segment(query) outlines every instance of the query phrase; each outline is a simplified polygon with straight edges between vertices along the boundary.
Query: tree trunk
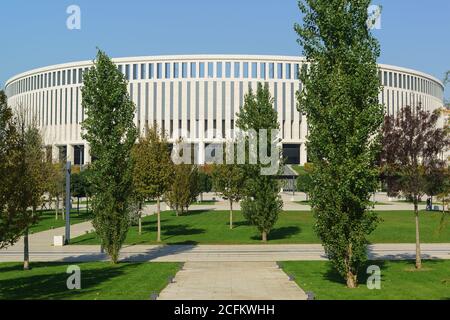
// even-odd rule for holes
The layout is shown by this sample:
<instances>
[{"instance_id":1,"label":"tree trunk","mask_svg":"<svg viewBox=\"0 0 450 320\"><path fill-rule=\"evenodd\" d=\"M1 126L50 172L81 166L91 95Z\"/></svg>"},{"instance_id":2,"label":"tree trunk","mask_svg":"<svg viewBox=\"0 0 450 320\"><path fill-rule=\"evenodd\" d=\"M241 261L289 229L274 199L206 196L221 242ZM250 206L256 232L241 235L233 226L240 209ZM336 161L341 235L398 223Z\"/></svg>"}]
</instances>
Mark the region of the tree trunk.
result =
<instances>
[{"instance_id":1,"label":"tree trunk","mask_svg":"<svg viewBox=\"0 0 450 320\"><path fill-rule=\"evenodd\" d=\"M89 197L86 197L86 209L88 215L89 213Z\"/></svg>"},{"instance_id":2,"label":"tree trunk","mask_svg":"<svg viewBox=\"0 0 450 320\"><path fill-rule=\"evenodd\" d=\"M416 261L415 265L416 269L421 269L422 267L421 255L420 240L419 218L418 202L418 198L416 195L414 198L415 223L416 225Z\"/></svg>"},{"instance_id":3,"label":"tree trunk","mask_svg":"<svg viewBox=\"0 0 450 320\"><path fill-rule=\"evenodd\" d=\"M56 196L55 208L56 214L56 220L60 219L59 218L59 196Z\"/></svg>"},{"instance_id":4,"label":"tree trunk","mask_svg":"<svg viewBox=\"0 0 450 320\"><path fill-rule=\"evenodd\" d=\"M267 233L268 232L264 231L262 233L262 240L263 242L267 242Z\"/></svg>"},{"instance_id":5,"label":"tree trunk","mask_svg":"<svg viewBox=\"0 0 450 320\"><path fill-rule=\"evenodd\" d=\"M233 202L234 201L230 200L230 228L232 231L233 227Z\"/></svg>"},{"instance_id":6,"label":"tree trunk","mask_svg":"<svg viewBox=\"0 0 450 320\"><path fill-rule=\"evenodd\" d=\"M158 196L157 201L157 242L161 242L161 227L160 210L160 199Z\"/></svg>"},{"instance_id":7,"label":"tree trunk","mask_svg":"<svg viewBox=\"0 0 450 320\"><path fill-rule=\"evenodd\" d=\"M357 279L356 275L355 275L350 271L348 271L347 274L347 287L352 289L357 288Z\"/></svg>"},{"instance_id":8,"label":"tree trunk","mask_svg":"<svg viewBox=\"0 0 450 320\"><path fill-rule=\"evenodd\" d=\"M58 220L58 211L56 209L56 205L55 207L55 211L54 209L55 213L55 220ZM51 198L50 201L50 209L53 209L53 198Z\"/></svg>"},{"instance_id":9,"label":"tree trunk","mask_svg":"<svg viewBox=\"0 0 450 320\"><path fill-rule=\"evenodd\" d=\"M200 193L200 202L203 203L203 193Z\"/></svg>"},{"instance_id":10,"label":"tree trunk","mask_svg":"<svg viewBox=\"0 0 450 320\"><path fill-rule=\"evenodd\" d=\"M139 235L142 235L142 217L141 213L139 213L138 224Z\"/></svg>"},{"instance_id":11,"label":"tree trunk","mask_svg":"<svg viewBox=\"0 0 450 320\"><path fill-rule=\"evenodd\" d=\"M80 199L81 198L77 197L77 213L79 217L80 211Z\"/></svg>"},{"instance_id":12,"label":"tree trunk","mask_svg":"<svg viewBox=\"0 0 450 320\"><path fill-rule=\"evenodd\" d=\"M29 232L28 227L27 227L24 234L24 264L23 266L24 270L30 270L29 251Z\"/></svg>"}]
</instances>

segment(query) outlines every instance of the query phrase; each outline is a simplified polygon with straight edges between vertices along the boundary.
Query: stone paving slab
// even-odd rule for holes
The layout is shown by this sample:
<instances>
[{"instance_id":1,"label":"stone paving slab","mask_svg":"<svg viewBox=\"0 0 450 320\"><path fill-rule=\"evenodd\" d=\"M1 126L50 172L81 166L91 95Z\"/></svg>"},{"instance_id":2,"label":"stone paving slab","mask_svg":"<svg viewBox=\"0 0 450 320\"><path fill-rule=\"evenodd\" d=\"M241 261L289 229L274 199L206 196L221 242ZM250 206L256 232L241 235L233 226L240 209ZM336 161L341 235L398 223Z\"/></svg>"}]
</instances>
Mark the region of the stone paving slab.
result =
<instances>
[{"instance_id":1,"label":"stone paving slab","mask_svg":"<svg viewBox=\"0 0 450 320\"><path fill-rule=\"evenodd\" d=\"M159 300L306 300L307 296L303 290L299 288L294 281L290 281L287 275L272 262L188 262L176 276L173 283L170 284L160 293Z\"/></svg>"},{"instance_id":2,"label":"stone paving slab","mask_svg":"<svg viewBox=\"0 0 450 320\"><path fill-rule=\"evenodd\" d=\"M291 245L178 245L164 246L152 245L126 246L122 248L120 257L123 261L140 262L210 262L252 262L256 261L265 262L288 261L314 261L327 259L323 247L319 244ZM107 256L100 251L100 246L80 246L46 247L35 248L30 251L31 260L40 262L51 261L75 262L98 261L107 260ZM368 254L370 259L381 260L402 260L415 258L415 244L376 244L368 247ZM450 244L421 244L422 259L450 259ZM10 262L23 261L23 250L16 248L0 251L0 262Z\"/></svg>"}]
</instances>

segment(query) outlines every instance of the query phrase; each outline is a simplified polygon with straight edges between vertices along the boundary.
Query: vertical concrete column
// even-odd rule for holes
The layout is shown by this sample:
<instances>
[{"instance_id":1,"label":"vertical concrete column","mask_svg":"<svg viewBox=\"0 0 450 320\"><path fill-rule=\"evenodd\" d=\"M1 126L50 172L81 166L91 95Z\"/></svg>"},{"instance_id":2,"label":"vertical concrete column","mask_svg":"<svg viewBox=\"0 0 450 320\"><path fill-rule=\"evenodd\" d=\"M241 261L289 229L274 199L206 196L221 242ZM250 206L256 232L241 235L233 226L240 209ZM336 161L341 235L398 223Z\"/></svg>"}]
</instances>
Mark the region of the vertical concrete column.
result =
<instances>
[{"instance_id":1,"label":"vertical concrete column","mask_svg":"<svg viewBox=\"0 0 450 320\"><path fill-rule=\"evenodd\" d=\"M91 163L92 161L92 159L90 151L91 149L90 150L90 146L89 144L85 144L84 149L84 164L86 164L86 165Z\"/></svg>"},{"instance_id":2,"label":"vertical concrete column","mask_svg":"<svg viewBox=\"0 0 450 320\"><path fill-rule=\"evenodd\" d=\"M302 143L300 146L300 165L304 166L307 162L307 154L306 143Z\"/></svg>"},{"instance_id":3,"label":"vertical concrete column","mask_svg":"<svg viewBox=\"0 0 450 320\"><path fill-rule=\"evenodd\" d=\"M205 143L203 142L199 142L198 160L198 164L200 165L204 165L205 163Z\"/></svg>"},{"instance_id":4,"label":"vertical concrete column","mask_svg":"<svg viewBox=\"0 0 450 320\"><path fill-rule=\"evenodd\" d=\"M55 145L52 145L52 162L55 163L59 162L59 147Z\"/></svg>"},{"instance_id":5,"label":"vertical concrete column","mask_svg":"<svg viewBox=\"0 0 450 320\"><path fill-rule=\"evenodd\" d=\"M74 151L74 146L72 145L67 145L67 161L69 161L74 165L75 156Z\"/></svg>"}]
</instances>

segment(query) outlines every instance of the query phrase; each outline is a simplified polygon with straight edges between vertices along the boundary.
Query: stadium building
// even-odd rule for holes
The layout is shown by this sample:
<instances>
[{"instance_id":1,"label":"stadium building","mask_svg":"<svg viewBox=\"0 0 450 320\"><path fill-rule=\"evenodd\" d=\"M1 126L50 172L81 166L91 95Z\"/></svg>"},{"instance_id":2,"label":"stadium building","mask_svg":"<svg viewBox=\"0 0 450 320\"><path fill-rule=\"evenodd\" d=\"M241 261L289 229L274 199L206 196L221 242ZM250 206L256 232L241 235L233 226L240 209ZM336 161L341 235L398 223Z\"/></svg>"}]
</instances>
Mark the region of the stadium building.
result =
<instances>
[{"instance_id":1,"label":"stadium building","mask_svg":"<svg viewBox=\"0 0 450 320\"><path fill-rule=\"evenodd\" d=\"M128 81L129 93L136 106L135 123L142 134L145 126L154 124L166 131L171 144L182 137L184 141L195 146L200 164L207 162L208 156L205 151L209 145L220 145L234 137L236 113L243 104L245 95L251 87L255 90L258 82L268 83L278 115L283 152L289 164L304 164L307 160L306 140L308 134L306 117L298 112L296 106L296 92L303 87L296 72L306 60L299 57L276 56L222 55L191 55L187 56L156 56L112 59ZM92 162L89 146L81 137L81 124L86 117L82 105L81 89L83 81L83 74L92 64L92 60L57 65L36 69L18 75L8 80L5 86L9 104L14 108L25 106L30 119L34 119L42 130L49 155L55 160L69 160L78 166ZM394 114L404 105L422 105L425 110L433 110L443 107L444 85L437 79L419 71L386 65L379 65L379 77L384 87L379 96L380 103L385 105L387 113Z\"/></svg>"}]
</instances>

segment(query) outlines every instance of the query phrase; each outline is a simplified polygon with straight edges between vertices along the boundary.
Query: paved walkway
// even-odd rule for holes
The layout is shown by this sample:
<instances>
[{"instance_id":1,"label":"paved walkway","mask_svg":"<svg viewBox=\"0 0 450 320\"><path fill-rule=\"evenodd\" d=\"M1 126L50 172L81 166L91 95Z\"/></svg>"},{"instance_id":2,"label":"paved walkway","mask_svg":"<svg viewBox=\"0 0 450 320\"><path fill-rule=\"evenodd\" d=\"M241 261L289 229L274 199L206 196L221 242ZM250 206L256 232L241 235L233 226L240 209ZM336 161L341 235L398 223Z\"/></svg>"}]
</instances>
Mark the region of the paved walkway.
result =
<instances>
[{"instance_id":1,"label":"paved walkway","mask_svg":"<svg viewBox=\"0 0 450 320\"><path fill-rule=\"evenodd\" d=\"M303 290L299 288L294 281L290 281L287 275L272 262L188 262L176 276L173 283L168 285L160 294L159 300L306 300L307 296Z\"/></svg>"},{"instance_id":2,"label":"paved walkway","mask_svg":"<svg viewBox=\"0 0 450 320\"><path fill-rule=\"evenodd\" d=\"M125 246L121 251L120 260L134 262L265 262L288 261L314 261L327 259L322 246L318 244L305 244L303 245L204 245L192 246L188 245L166 246ZM100 252L100 246L78 246L52 247L49 246L31 250L30 255L31 261L38 261L42 262L51 261L77 262L104 261L108 259L106 255ZM415 258L415 244L376 244L368 247L368 254L370 259L379 260L407 260ZM450 259L450 244L422 244L422 259ZM0 251L0 262L20 262L23 258L23 249L14 247L7 250Z\"/></svg>"}]
</instances>

